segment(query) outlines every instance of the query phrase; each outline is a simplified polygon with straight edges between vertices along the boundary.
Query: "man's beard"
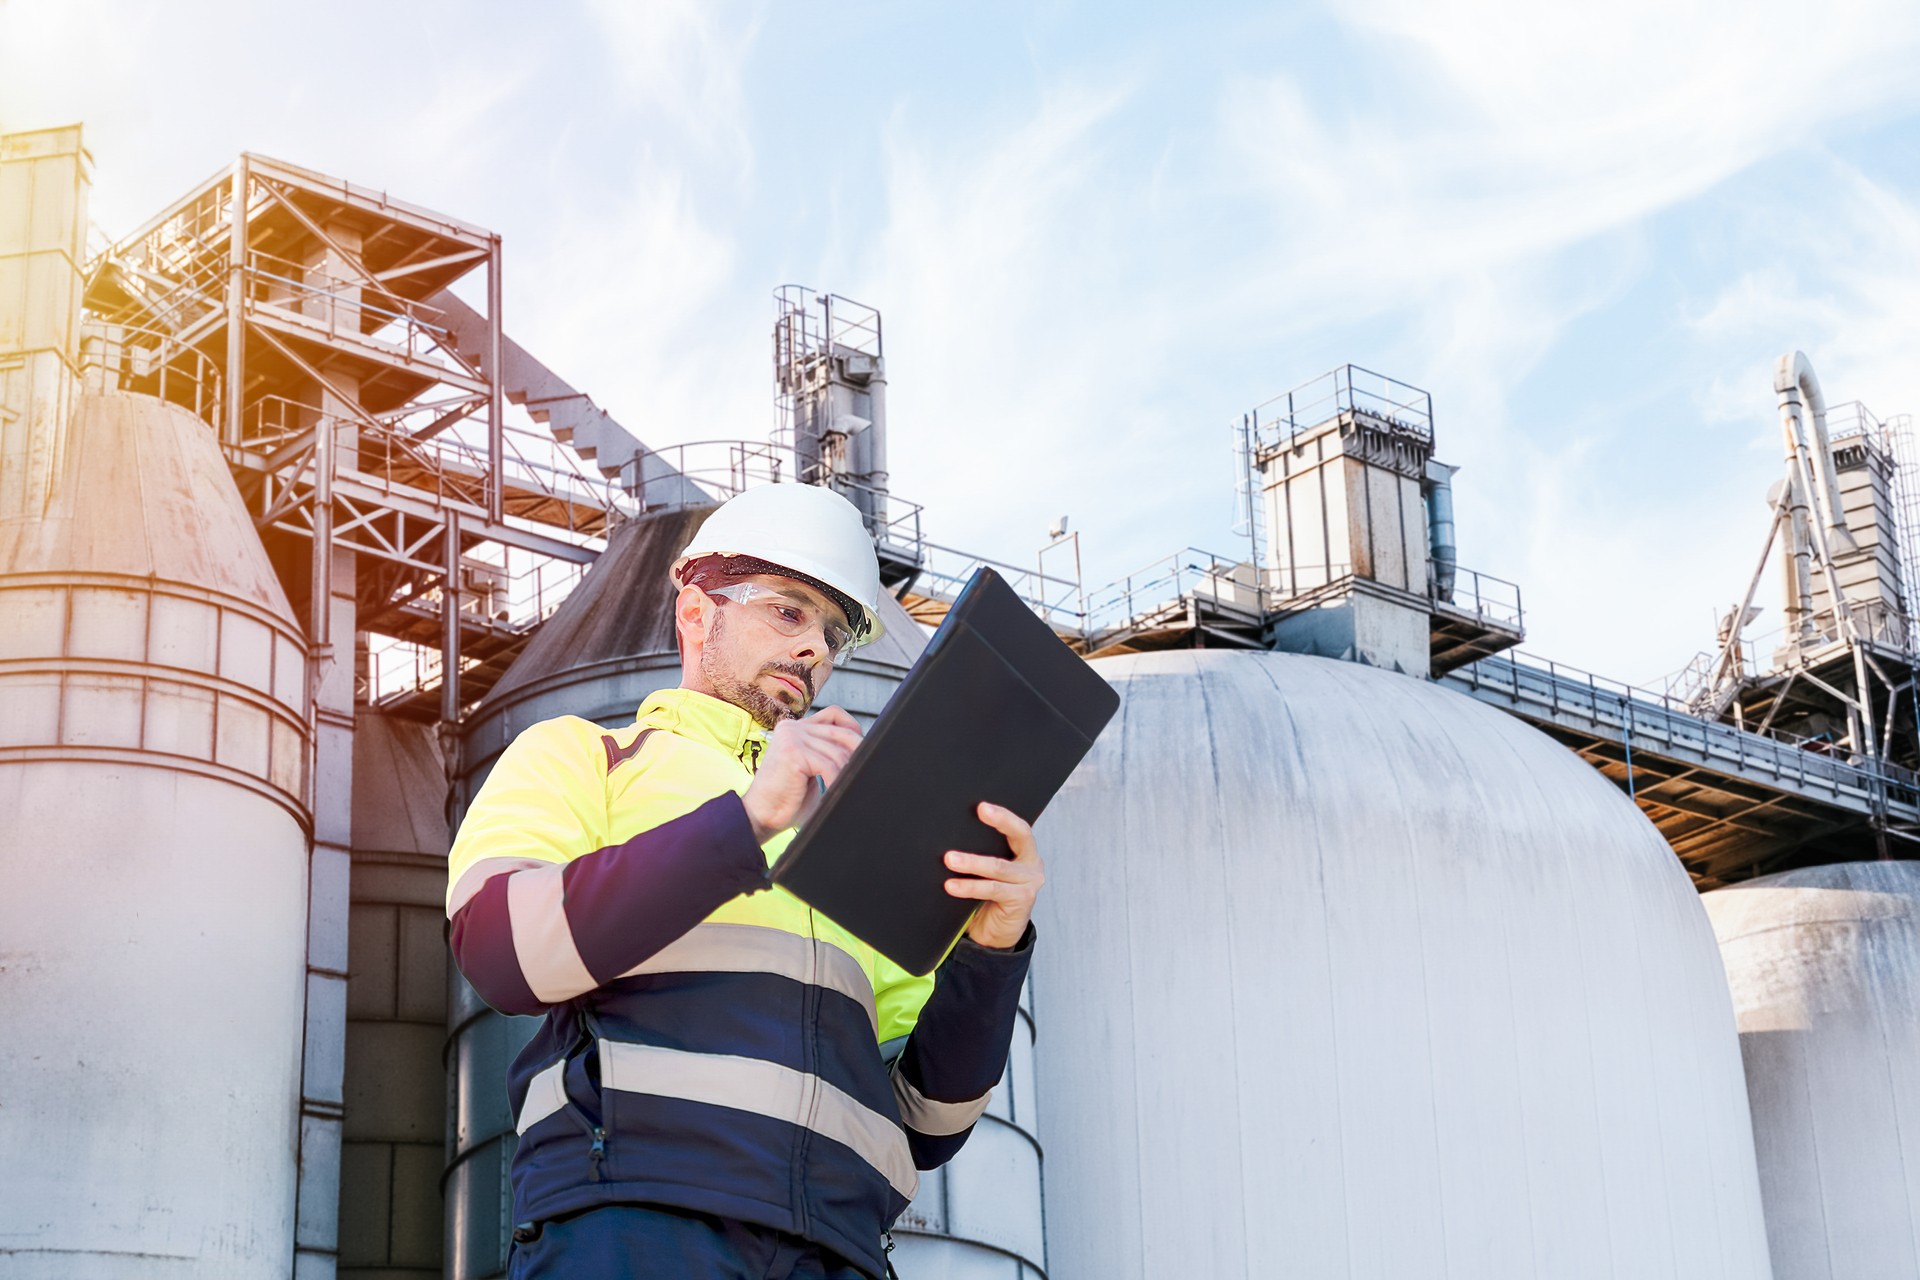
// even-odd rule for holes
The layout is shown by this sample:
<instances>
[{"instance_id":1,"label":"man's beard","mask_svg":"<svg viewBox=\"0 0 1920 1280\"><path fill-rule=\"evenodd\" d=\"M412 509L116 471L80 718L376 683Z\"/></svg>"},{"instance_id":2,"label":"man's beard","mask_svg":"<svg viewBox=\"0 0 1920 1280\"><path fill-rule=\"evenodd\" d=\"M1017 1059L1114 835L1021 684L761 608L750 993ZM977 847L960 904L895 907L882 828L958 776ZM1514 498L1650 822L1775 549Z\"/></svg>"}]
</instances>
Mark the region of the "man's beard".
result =
<instances>
[{"instance_id":1,"label":"man's beard","mask_svg":"<svg viewBox=\"0 0 1920 1280\"><path fill-rule=\"evenodd\" d=\"M811 704L813 689L810 671L802 664L767 664L761 671L776 671L790 675L803 686L805 702L799 710L793 709L754 683L741 681L723 668L715 656L725 625L725 610L716 613L708 639L701 652L700 663L702 675L717 696L747 712L762 728L771 729L783 719L799 719Z\"/></svg>"}]
</instances>

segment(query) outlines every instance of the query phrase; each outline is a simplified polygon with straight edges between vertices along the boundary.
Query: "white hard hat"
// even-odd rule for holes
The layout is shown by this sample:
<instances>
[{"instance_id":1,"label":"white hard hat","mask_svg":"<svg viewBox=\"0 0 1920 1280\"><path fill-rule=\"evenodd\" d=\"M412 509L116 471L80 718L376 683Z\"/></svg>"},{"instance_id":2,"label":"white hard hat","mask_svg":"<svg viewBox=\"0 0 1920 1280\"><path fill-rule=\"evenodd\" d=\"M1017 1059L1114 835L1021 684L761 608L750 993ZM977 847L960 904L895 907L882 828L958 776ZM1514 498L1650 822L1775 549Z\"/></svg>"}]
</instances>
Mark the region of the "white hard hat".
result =
<instances>
[{"instance_id":1,"label":"white hard hat","mask_svg":"<svg viewBox=\"0 0 1920 1280\"><path fill-rule=\"evenodd\" d=\"M876 552L859 511L843 496L822 486L798 483L778 483L747 489L721 505L702 524L669 570L675 589L686 586L685 571L697 561L716 556L738 562L725 566L728 573L770 573L786 576L822 590L846 611L858 644L872 643L884 632L877 611L881 589Z\"/></svg>"}]
</instances>

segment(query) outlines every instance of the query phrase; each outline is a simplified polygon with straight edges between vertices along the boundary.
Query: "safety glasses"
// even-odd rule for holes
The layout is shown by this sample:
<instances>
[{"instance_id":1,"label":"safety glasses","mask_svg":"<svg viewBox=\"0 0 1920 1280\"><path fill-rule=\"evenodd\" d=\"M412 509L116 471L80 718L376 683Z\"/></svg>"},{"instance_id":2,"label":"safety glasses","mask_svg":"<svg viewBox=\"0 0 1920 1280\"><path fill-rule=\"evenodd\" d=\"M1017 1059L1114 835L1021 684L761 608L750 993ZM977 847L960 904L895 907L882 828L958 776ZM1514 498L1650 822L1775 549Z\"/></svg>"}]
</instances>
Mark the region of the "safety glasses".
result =
<instances>
[{"instance_id":1,"label":"safety glasses","mask_svg":"<svg viewBox=\"0 0 1920 1280\"><path fill-rule=\"evenodd\" d=\"M815 627L820 631L833 662L838 664L846 660L856 647L853 634L849 627L836 616L802 597L757 583L739 582L716 588L703 588L708 595L726 599L745 608L780 635L794 638Z\"/></svg>"}]
</instances>

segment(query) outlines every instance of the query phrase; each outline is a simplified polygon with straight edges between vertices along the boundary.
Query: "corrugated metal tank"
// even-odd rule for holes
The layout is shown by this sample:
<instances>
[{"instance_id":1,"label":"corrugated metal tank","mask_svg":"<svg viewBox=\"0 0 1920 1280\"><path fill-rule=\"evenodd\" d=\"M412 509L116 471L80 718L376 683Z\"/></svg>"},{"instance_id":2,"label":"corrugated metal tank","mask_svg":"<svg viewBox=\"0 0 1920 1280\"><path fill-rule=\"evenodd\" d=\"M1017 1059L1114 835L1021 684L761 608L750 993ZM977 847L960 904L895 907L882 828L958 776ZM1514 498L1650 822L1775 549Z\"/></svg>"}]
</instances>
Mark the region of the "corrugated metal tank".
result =
<instances>
[{"instance_id":1,"label":"corrugated metal tank","mask_svg":"<svg viewBox=\"0 0 1920 1280\"><path fill-rule=\"evenodd\" d=\"M446 1088L442 1057L447 1019L447 970L444 904L449 836L446 810L448 783L437 727L363 710L355 718L353 749L352 861L343 1096L345 1105L340 1194L339 1274L343 1280L439 1280L441 1271L444 1212L440 1184L445 1162Z\"/></svg>"},{"instance_id":2,"label":"corrugated metal tank","mask_svg":"<svg viewBox=\"0 0 1920 1280\"><path fill-rule=\"evenodd\" d=\"M1770 876L1702 895L1725 961L1739 1023L1775 1280L1857 1280L1920 1276L1920 862L1899 861L1814 867Z\"/></svg>"},{"instance_id":3,"label":"corrugated metal tank","mask_svg":"<svg viewBox=\"0 0 1920 1280\"><path fill-rule=\"evenodd\" d=\"M512 736L539 720L572 713L611 726L629 724L647 694L679 684L680 670L672 619L668 567L712 508L660 512L626 523L613 535L608 549L463 727L455 801L462 810ZM947 1172L927 1178L896 1236L917 1277L1041 1276L1039 1147L1033 1141L1032 1024L1028 1017L1016 1033L1013 1059L991 1113ZM455 972L451 984L449 1065L452 1123L446 1193L448 1274L456 1280L475 1280L503 1273L510 1201L504 1177L514 1138L504 1090L505 1068L537 1024L492 1013ZM832 675L827 699L871 723L924 645L924 631L889 597L882 604L887 635Z\"/></svg>"},{"instance_id":4,"label":"corrugated metal tank","mask_svg":"<svg viewBox=\"0 0 1920 1280\"><path fill-rule=\"evenodd\" d=\"M1629 800L1578 757L1520 721L1428 683L1353 664L1294 655L1212 651L1133 655L1093 663L1124 697L1120 713L1040 823L1051 876L1042 900L1033 994L1046 1036L1038 1059L1049 1261L1058 1276L1441 1277L1762 1280L1769 1272L1749 1119L1727 986L1703 908L1670 849Z\"/></svg>"},{"instance_id":5,"label":"corrugated metal tank","mask_svg":"<svg viewBox=\"0 0 1920 1280\"><path fill-rule=\"evenodd\" d=\"M77 399L58 488L45 518L0 521L0 946L0 1268L7 1277L284 1277L291 1267L307 930L307 812L304 803L306 665L300 631L210 431L187 413L143 396L91 395Z\"/></svg>"}]
</instances>

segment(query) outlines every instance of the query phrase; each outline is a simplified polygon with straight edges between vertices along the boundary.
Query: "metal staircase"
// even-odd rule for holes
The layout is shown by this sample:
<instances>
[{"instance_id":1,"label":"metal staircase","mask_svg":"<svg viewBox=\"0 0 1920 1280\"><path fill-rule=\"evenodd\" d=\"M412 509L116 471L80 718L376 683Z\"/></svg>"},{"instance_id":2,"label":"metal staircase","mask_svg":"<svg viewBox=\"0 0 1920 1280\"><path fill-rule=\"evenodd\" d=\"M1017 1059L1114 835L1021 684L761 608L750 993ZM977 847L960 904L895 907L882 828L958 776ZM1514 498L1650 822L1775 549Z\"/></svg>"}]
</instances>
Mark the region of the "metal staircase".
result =
<instances>
[{"instance_id":1,"label":"metal staircase","mask_svg":"<svg viewBox=\"0 0 1920 1280\"><path fill-rule=\"evenodd\" d=\"M443 291L428 301L442 316L457 349L501 384L508 402L524 408L533 421L546 427L552 437L646 507L697 505L717 502L721 499L690 480L660 455L650 450L588 396L503 334L499 370L488 366L488 320L451 292Z\"/></svg>"}]
</instances>

